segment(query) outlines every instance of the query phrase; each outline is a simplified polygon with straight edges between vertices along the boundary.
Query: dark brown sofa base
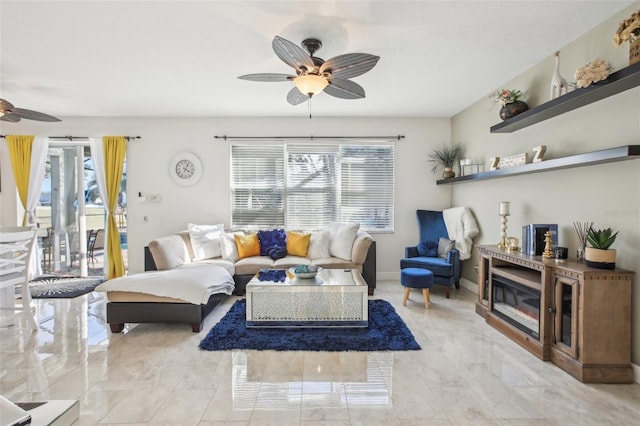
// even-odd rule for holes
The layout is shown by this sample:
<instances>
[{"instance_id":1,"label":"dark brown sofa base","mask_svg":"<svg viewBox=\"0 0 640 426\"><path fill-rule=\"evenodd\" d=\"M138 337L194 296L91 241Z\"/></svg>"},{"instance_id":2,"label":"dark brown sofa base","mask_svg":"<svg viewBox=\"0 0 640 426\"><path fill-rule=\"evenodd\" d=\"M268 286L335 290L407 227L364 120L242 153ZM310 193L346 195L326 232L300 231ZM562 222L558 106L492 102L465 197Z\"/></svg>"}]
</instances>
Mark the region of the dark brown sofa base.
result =
<instances>
[{"instance_id":1,"label":"dark brown sofa base","mask_svg":"<svg viewBox=\"0 0 640 426\"><path fill-rule=\"evenodd\" d=\"M373 296L376 286L376 266L376 243L374 240L370 246L363 266L362 275L368 286L368 295ZM246 292L246 285L254 275L234 275L235 288L233 294L239 296L244 296ZM145 271L158 270L148 246L144 246L144 253Z\"/></svg>"},{"instance_id":2,"label":"dark brown sofa base","mask_svg":"<svg viewBox=\"0 0 640 426\"><path fill-rule=\"evenodd\" d=\"M188 303L162 303L140 302L111 302L107 303L107 320L113 333L118 333L122 331L125 323L190 323L193 332L200 332L202 328L202 323L208 314L221 302L228 296L225 294L214 294L209 299L207 304L200 305L196 305Z\"/></svg>"}]
</instances>

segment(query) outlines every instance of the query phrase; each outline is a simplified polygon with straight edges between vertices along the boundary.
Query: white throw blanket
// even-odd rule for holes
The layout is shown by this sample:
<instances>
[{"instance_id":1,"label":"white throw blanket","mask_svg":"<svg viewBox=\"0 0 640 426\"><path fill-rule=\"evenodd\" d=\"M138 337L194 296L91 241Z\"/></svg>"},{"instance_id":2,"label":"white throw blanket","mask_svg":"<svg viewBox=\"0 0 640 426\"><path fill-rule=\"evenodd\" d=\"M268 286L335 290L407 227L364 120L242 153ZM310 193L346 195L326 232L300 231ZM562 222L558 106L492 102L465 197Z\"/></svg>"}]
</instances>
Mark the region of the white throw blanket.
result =
<instances>
[{"instance_id":1,"label":"white throw blanket","mask_svg":"<svg viewBox=\"0 0 640 426\"><path fill-rule=\"evenodd\" d=\"M467 207L456 207L443 210L443 218L450 238L456 241L456 248L460 251L460 260L465 260L470 258L473 245L473 238L479 234L479 230L476 222L471 210Z\"/></svg>"},{"instance_id":2,"label":"white throw blanket","mask_svg":"<svg viewBox=\"0 0 640 426\"><path fill-rule=\"evenodd\" d=\"M203 264L196 267L178 267L173 269L160 271L151 271L109 280L96 287L96 291L105 292L114 291L143 293L158 296L180 299L193 304L206 304L212 294L224 293L230 295L234 289L233 277L226 269L220 266L208 264Z\"/></svg>"}]
</instances>

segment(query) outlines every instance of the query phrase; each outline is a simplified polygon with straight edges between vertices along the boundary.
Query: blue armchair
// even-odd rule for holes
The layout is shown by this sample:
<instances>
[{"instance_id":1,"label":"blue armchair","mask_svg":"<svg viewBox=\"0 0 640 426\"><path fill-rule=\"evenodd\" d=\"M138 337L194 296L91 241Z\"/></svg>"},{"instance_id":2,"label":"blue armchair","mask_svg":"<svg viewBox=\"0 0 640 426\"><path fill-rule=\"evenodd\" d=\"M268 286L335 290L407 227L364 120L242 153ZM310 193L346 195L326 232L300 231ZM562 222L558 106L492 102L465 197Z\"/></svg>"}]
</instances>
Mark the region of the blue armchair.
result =
<instances>
[{"instance_id":1,"label":"blue armchair","mask_svg":"<svg viewBox=\"0 0 640 426\"><path fill-rule=\"evenodd\" d=\"M433 274L435 284L445 285L445 297L450 298L450 287L454 285L459 289L459 281L461 273L461 264L460 255L457 249L451 249L448 253L446 258L437 257L437 247L435 256L421 256L418 247L422 242L430 242L435 243L436 248L440 238L444 238L448 239L449 237L441 211L417 210L416 213L420 233L420 237L418 245L405 248L405 257L401 260L400 265L401 269L408 268L418 268L430 270Z\"/></svg>"}]
</instances>

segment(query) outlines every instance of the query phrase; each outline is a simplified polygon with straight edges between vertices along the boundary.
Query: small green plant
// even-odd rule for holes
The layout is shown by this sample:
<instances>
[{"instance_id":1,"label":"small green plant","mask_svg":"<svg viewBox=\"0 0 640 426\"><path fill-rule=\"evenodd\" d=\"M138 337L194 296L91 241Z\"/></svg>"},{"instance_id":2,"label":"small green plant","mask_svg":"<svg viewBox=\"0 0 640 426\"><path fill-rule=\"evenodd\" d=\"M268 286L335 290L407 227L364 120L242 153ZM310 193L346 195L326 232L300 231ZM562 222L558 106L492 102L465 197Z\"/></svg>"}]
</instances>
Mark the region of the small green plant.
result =
<instances>
[{"instance_id":1,"label":"small green plant","mask_svg":"<svg viewBox=\"0 0 640 426\"><path fill-rule=\"evenodd\" d=\"M431 154L429 154L429 162L434 163L434 165L431 171L435 173L439 166L446 168L449 167L453 167L464 154L464 147L460 144L455 143L450 145L444 145L434 148Z\"/></svg>"},{"instance_id":2,"label":"small green plant","mask_svg":"<svg viewBox=\"0 0 640 426\"><path fill-rule=\"evenodd\" d=\"M613 244L617 236L618 232L613 233L613 231L611 228L601 229L595 230L597 229L590 228L587 235L587 240L592 247L597 249L606 250Z\"/></svg>"}]
</instances>

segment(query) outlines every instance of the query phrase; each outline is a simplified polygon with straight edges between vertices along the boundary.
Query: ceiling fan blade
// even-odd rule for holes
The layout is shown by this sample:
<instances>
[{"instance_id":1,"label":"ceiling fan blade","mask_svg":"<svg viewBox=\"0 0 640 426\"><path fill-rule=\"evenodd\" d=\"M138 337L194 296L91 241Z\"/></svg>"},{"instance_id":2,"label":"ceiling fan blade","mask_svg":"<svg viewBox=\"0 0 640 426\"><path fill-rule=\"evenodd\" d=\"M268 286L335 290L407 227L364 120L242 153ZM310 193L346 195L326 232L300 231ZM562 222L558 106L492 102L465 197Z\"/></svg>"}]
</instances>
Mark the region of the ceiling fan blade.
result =
<instances>
[{"instance_id":1,"label":"ceiling fan blade","mask_svg":"<svg viewBox=\"0 0 640 426\"><path fill-rule=\"evenodd\" d=\"M332 77L345 78L352 78L364 74L373 68L381 57L363 53L351 53L337 56L328 60L320 67L319 74L325 72L329 72Z\"/></svg>"},{"instance_id":2,"label":"ceiling fan blade","mask_svg":"<svg viewBox=\"0 0 640 426\"><path fill-rule=\"evenodd\" d=\"M358 84L350 80L339 78L328 78L329 84L324 90L324 92L330 95L338 98L347 99L357 99L365 97L365 92L363 88Z\"/></svg>"},{"instance_id":3,"label":"ceiling fan blade","mask_svg":"<svg viewBox=\"0 0 640 426\"><path fill-rule=\"evenodd\" d=\"M26 109L18 108L14 108L11 112L16 115L22 118L31 120L47 122L57 122L62 121L57 118L50 115L39 112Z\"/></svg>"},{"instance_id":4,"label":"ceiling fan blade","mask_svg":"<svg viewBox=\"0 0 640 426\"><path fill-rule=\"evenodd\" d=\"M310 55L301 48L289 41L276 35L272 43L273 50L280 59L287 64L297 70L305 70L309 71L314 69L314 63Z\"/></svg>"},{"instance_id":5,"label":"ceiling fan blade","mask_svg":"<svg viewBox=\"0 0 640 426\"><path fill-rule=\"evenodd\" d=\"M297 87L293 87L289 92L287 95L287 101L292 105L297 105L302 103L308 100L309 98L308 96L300 92Z\"/></svg>"},{"instance_id":6,"label":"ceiling fan blade","mask_svg":"<svg viewBox=\"0 0 640 426\"><path fill-rule=\"evenodd\" d=\"M14 105L4 99L0 99L0 111L3 111L10 110L14 109Z\"/></svg>"},{"instance_id":7,"label":"ceiling fan blade","mask_svg":"<svg viewBox=\"0 0 640 426\"><path fill-rule=\"evenodd\" d=\"M258 73L254 74L243 75L238 77L240 79L252 81L265 82L279 82L291 80L295 78L295 76L285 74L271 73Z\"/></svg>"},{"instance_id":8,"label":"ceiling fan blade","mask_svg":"<svg viewBox=\"0 0 640 426\"><path fill-rule=\"evenodd\" d=\"M10 111L6 111L1 117L0 115L0 120L10 122L18 122L20 121L20 117L12 112Z\"/></svg>"}]
</instances>

